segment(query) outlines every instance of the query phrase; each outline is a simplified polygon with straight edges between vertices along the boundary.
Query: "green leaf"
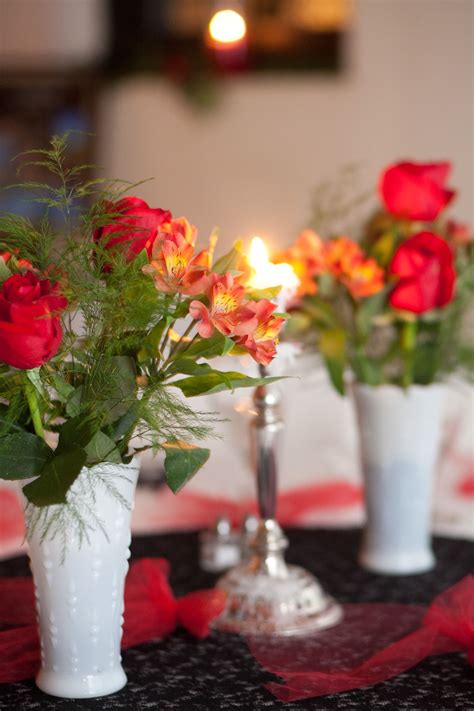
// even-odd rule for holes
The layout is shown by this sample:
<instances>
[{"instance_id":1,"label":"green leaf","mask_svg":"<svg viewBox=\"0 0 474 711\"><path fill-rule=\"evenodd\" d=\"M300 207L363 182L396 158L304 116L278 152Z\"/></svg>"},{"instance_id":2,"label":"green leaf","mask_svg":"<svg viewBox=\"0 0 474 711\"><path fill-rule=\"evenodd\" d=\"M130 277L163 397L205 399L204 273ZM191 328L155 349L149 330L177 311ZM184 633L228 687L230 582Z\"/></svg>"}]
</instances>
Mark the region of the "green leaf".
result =
<instances>
[{"instance_id":1,"label":"green leaf","mask_svg":"<svg viewBox=\"0 0 474 711\"><path fill-rule=\"evenodd\" d=\"M136 371L134 359L128 356L112 356L109 361L104 363L104 368L109 368L112 375L115 379L114 387L105 403L101 403L103 409L104 423L111 423L115 421L129 410L132 402L135 400L137 387L136 380Z\"/></svg>"},{"instance_id":2,"label":"green leaf","mask_svg":"<svg viewBox=\"0 0 474 711\"><path fill-rule=\"evenodd\" d=\"M146 249L143 249L133 260L130 264L131 267L139 271L150 262L149 257Z\"/></svg>"},{"instance_id":3,"label":"green leaf","mask_svg":"<svg viewBox=\"0 0 474 711\"><path fill-rule=\"evenodd\" d=\"M66 414L70 417L75 417L79 415L81 411L84 392L84 386L80 386L71 392L67 399L66 406Z\"/></svg>"},{"instance_id":4,"label":"green leaf","mask_svg":"<svg viewBox=\"0 0 474 711\"><path fill-rule=\"evenodd\" d=\"M40 367L32 369L26 371L27 378L33 385L41 397L45 399L46 395L45 390L41 379L40 372Z\"/></svg>"},{"instance_id":5,"label":"green leaf","mask_svg":"<svg viewBox=\"0 0 474 711\"><path fill-rule=\"evenodd\" d=\"M189 306L192 299L186 299L177 304L172 314L172 320L176 320L184 317L188 315L189 311Z\"/></svg>"},{"instance_id":6,"label":"green leaf","mask_svg":"<svg viewBox=\"0 0 474 711\"><path fill-rule=\"evenodd\" d=\"M282 288L281 286L275 286L257 290L251 290L247 292L246 297L252 300L257 300L266 299L271 301L276 298L279 294Z\"/></svg>"},{"instance_id":7,"label":"green leaf","mask_svg":"<svg viewBox=\"0 0 474 711\"><path fill-rule=\"evenodd\" d=\"M320 337L318 345L327 367L332 384L341 395L345 394L344 376L346 340L346 335L343 329L335 328L323 331Z\"/></svg>"},{"instance_id":8,"label":"green leaf","mask_svg":"<svg viewBox=\"0 0 474 711\"><path fill-rule=\"evenodd\" d=\"M173 492L177 494L205 463L209 459L210 453L209 449L198 447L184 443L177 442L175 443L166 443L164 446L166 454L164 467L166 480L168 485Z\"/></svg>"},{"instance_id":9,"label":"green leaf","mask_svg":"<svg viewBox=\"0 0 474 711\"><path fill-rule=\"evenodd\" d=\"M386 290L382 290L374 296L364 299L360 304L356 312L356 327L359 335L363 338L367 338L370 332L372 326L373 318L382 311L386 300Z\"/></svg>"},{"instance_id":10,"label":"green leaf","mask_svg":"<svg viewBox=\"0 0 474 711\"><path fill-rule=\"evenodd\" d=\"M338 360L333 358L329 358L325 357L324 360L332 383L335 388L340 395L345 395L344 370L344 361Z\"/></svg>"},{"instance_id":11,"label":"green leaf","mask_svg":"<svg viewBox=\"0 0 474 711\"><path fill-rule=\"evenodd\" d=\"M318 344L320 352L325 356L332 359L343 359L345 355L346 339L346 334L344 330L339 328L335 328L333 329L329 329L322 332Z\"/></svg>"},{"instance_id":12,"label":"green leaf","mask_svg":"<svg viewBox=\"0 0 474 711\"><path fill-rule=\"evenodd\" d=\"M210 365L206 363L196 363L193 359L184 357L182 358L178 358L176 361L172 362L165 372L165 376L168 377L173 374L194 375L207 375L212 369Z\"/></svg>"},{"instance_id":13,"label":"green leaf","mask_svg":"<svg viewBox=\"0 0 474 711\"><path fill-rule=\"evenodd\" d=\"M202 358L209 359L225 355L232 349L235 344L231 339L219 333L215 333L211 338L205 339L199 338L193 343L183 352L179 352L175 354L176 358L187 358L195 360Z\"/></svg>"},{"instance_id":14,"label":"green leaf","mask_svg":"<svg viewBox=\"0 0 474 711\"><path fill-rule=\"evenodd\" d=\"M305 297L303 301L303 312L316 322L319 327L324 328L332 328L337 327L337 316L333 305L328 303L317 297Z\"/></svg>"},{"instance_id":15,"label":"green leaf","mask_svg":"<svg viewBox=\"0 0 474 711\"><path fill-rule=\"evenodd\" d=\"M213 370L211 367L206 375L199 375L186 378L170 383L171 386L180 388L183 393L186 397L191 397L200 395L206 393L211 394L227 390L233 390L237 388L256 387L260 385L268 384L283 379L279 377L255 378L246 376L238 372Z\"/></svg>"},{"instance_id":16,"label":"green leaf","mask_svg":"<svg viewBox=\"0 0 474 711\"><path fill-rule=\"evenodd\" d=\"M242 255L242 245L241 241L237 241L229 252L222 256L214 263L212 271L219 274L223 274L232 270L236 270L241 259Z\"/></svg>"},{"instance_id":17,"label":"green leaf","mask_svg":"<svg viewBox=\"0 0 474 711\"><path fill-rule=\"evenodd\" d=\"M393 232L385 232L377 239L370 249L370 254L374 256L381 266L387 266L392 258L395 249L396 237Z\"/></svg>"},{"instance_id":18,"label":"green leaf","mask_svg":"<svg viewBox=\"0 0 474 711\"><path fill-rule=\"evenodd\" d=\"M107 420L112 422L126 413L130 408L130 399L135 400L135 393L137 388L135 363L133 359L128 356L113 356L112 360L118 376L117 381L117 387L116 391L113 395L113 402L108 414Z\"/></svg>"},{"instance_id":19,"label":"green leaf","mask_svg":"<svg viewBox=\"0 0 474 711\"><path fill-rule=\"evenodd\" d=\"M118 440L126 434L137 420L139 415L139 403L135 402L126 413L109 426L110 433L114 440Z\"/></svg>"},{"instance_id":20,"label":"green leaf","mask_svg":"<svg viewBox=\"0 0 474 711\"><path fill-rule=\"evenodd\" d=\"M97 431L85 448L87 455L86 465L91 466L98 463L105 462L122 463L122 459L114 441L104 433L101 431Z\"/></svg>"},{"instance_id":21,"label":"green leaf","mask_svg":"<svg viewBox=\"0 0 474 711\"><path fill-rule=\"evenodd\" d=\"M64 364L67 369L69 364L71 370L79 372L86 372L85 367L84 369L78 368L78 362L83 364L86 367L89 363L87 356L87 353L82 351L78 349L71 349L71 355L73 359L73 362L66 363Z\"/></svg>"},{"instance_id":22,"label":"green leaf","mask_svg":"<svg viewBox=\"0 0 474 711\"><path fill-rule=\"evenodd\" d=\"M382 372L381 367L383 364L383 360L367 356L363 349L360 349L354 354L352 363L354 372L358 381L359 382L374 386L380 385L382 381Z\"/></svg>"},{"instance_id":23,"label":"green leaf","mask_svg":"<svg viewBox=\"0 0 474 711\"><path fill-rule=\"evenodd\" d=\"M84 449L74 446L63 452L56 452L54 457L44 466L38 478L24 487L23 492L29 502L37 506L45 506L66 503L67 499L67 492L76 479L86 462L87 454Z\"/></svg>"},{"instance_id":24,"label":"green leaf","mask_svg":"<svg viewBox=\"0 0 474 711\"><path fill-rule=\"evenodd\" d=\"M65 422L59 429L59 440L56 452L63 451L73 447L85 448L89 443L97 432L99 428L97 421L94 415L84 413Z\"/></svg>"},{"instance_id":25,"label":"green leaf","mask_svg":"<svg viewBox=\"0 0 474 711\"><path fill-rule=\"evenodd\" d=\"M165 330L169 328L174 319L170 316L162 318L150 331L144 340L143 339L142 347L138 354L138 357L141 362L150 358L156 358L159 353L159 346Z\"/></svg>"},{"instance_id":26,"label":"green leaf","mask_svg":"<svg viewBox=\"0 0 474 711\"><path fill-rule=\"evenodd\" d=\"M24 427L13 421L9 418L10 412L10 408L6 405L0 402L0 436L10 433L15 432L23 432L25 431Z\"/></svg>"},{"instance_id":27,"label":"green leaf","mask_svg":"<svg viewBox=\"0 0 474 711\"><path fill-rule=\"evenodd\" d=\"M72 396L75 391L74 387L64 379L58 375L53 375L52 379L54 388L56 392L58 399L61 403L67 403Z\"/></svg>"},{"instance_id":28,"label":"green leaf","mask_svg":"<svg viewBox=\"0 0 474 711\"><path fill-rule=\"evenodd\" d=\"M2 283L11 276L11 273L7 265L1 257L0 260L0 284Z\"/></svg>"},{"instance_id":29,"label":"green leaf","mask_svg":"<svg viewBox=\"0 0 474 711\"><path fill-rule=\"evenodd\" d=\"M38 475L44 466L53 457L53 452L49 446L39 437L31 433L25 432L17 432L0 437L0 478L12 480L30 478Z\"/></svg>"}]
</instances>

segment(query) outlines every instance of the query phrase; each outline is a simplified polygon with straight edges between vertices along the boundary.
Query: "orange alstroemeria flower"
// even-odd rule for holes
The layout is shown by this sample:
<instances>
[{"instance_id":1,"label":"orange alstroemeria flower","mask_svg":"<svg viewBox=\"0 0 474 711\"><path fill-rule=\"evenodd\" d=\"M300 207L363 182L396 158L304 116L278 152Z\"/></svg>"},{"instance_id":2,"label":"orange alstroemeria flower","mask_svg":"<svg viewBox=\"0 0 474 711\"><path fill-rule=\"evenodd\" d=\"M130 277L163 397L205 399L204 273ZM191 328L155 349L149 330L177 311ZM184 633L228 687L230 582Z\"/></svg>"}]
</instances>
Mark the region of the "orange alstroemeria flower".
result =
<instances>
[{"instance_id":1,"label":"orange alstroemeria flower","mask_svg":"<svg viewBox=\"0 0 474 711\"><path fill-rule=\"evenodd\" d=\"M143 271L153 276L156 288L160 291L166 293L181 293L187 295L194 295L205 292L209 282L210 256L208 250L204 250L194 256L194 244L196 236L196 229L184 218L179 218L163 225L152 245L152 256L150 264L143 267Z\"/></svg>"},{"instance_id":2,"label":"orange alstroemeria flower","mask_svg":"<svg viewBox=\"0 0 474 711\"><path fill-rule=\"evenodd\" d=\"M289 263L293 268L300 282L297 293L299 297L309 294L315 294L317 291L317 284L315 278L324 271L325 262L324 255L324 244L320 237L312 229L305 229L299 235L292 246L284 252L279 254L276 261L282 263Z\"/></svg>"},{"instance_id":3,"label":"orange alstroemeria flower","mask_svg":"<svg viewBox=\"0 0 474 711\"><path fill-rule=\"evenodd\" d=\"M197 228L189 223L189 221L184 217L180 217L167 222L165 222L158 228L157 239L170 239L176 242L180 242L184 241L194 246L197 238Z\"/></svg>"},{"instance_id":4,"label":"orange alstroemeria flower","mask_svg":"<svg viewBox=\"0 0 474 711\"><path fill-rule=\"evenodd\" d=\"M286 319L273 315L278 306L265 299L249 304L254 312L257 320L257 326L250 334L238 339L237 343L245 348L257 363L266 366L272 361L276 354L276 348L279 333Z\"/></svg>"},{"instance_id":5,"label":"orange alstroemeria flower","mask_svg":"<svg viewBox=\"0 0 474 711\"><path fill-rule=\"evenodd\" d=\"M249 284L251 280L255 273L255 271L251 265L246 255L241 254L235 267L235 271L239 273L234 274L234 282L240 284L244 286Z\"/></svg>"},{"instance_id":6,"label":"orange alstroemeria flower","mask_svg":"<svg viewBox=\"0 0 474 711\"><path fill-rule=\"evenodd\" d=\"M364 258L364 254L361 248L356 242L345 236L341 236L326 243L324 253L326 269L337 278L350 273L356 264L360 263Z\"/></svg>"},{"instance_id":7,"label":"orange alstroemeria flower","mask_svg":"<svg viewBox=\"0 0 474 711\"><path fill-rule=\"evenodd\" d=\"M326 268L335 278L345 285L348 290L355 299L364 298L378 293L384 287L384 271L373 258L366 258L360 246L354 241L346 237L342 236L327 243L325 247Z\"/></svg>"},{"instance_id":8,"label":"orange alstroemeria flower","mask_svg":"<svg viewBox=\"0 0 474 711\"><path fill-rule=\"evenodd\" d=\"M199 335L204 338L211 337L215 329L226 336L245 336L252 332L259 324L251 303L245 300L245 288L235 280L231 273L223 275L211 274L211 284L207 292L209 307L197 300L191 302L189 312L192 317L199 322L198 327Z\"/></svg>"},{"instance_id":9,"label":"orange alstroemeria flower","mask_svg":"<svg viewBox=\"0 0 474 711\"><path fill-rule=\"evenodd\" d=\"M354 264L349 274L342 276L341 280L355 299L365 298L374 295L383 289L384 283L384 272L373 258L368 258Z\"/></svg>"}]
</instances>

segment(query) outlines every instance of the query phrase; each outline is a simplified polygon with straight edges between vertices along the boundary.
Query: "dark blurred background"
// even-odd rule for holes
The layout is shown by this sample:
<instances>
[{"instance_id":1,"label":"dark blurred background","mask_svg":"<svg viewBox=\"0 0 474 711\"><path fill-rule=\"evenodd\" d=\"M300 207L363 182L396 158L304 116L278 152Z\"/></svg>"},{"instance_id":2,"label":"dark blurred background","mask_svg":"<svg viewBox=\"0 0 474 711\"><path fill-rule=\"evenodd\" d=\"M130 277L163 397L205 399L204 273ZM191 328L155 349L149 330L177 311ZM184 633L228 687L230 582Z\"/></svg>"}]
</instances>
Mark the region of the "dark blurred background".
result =
<instances>
[{"instance_id":1,"label":"dark blurred background","mask_svg":"<svg viewBox=\"0 0 474 711\"><path fill-rule=\"evenodd\" d=\"M224 241L259 233L278 245L288 242L309 215L312 192L321 179L336 175L342 164L359 164L359 189L371 188L384 163L406 157L420 160L451 159L456 167L451 183L461 189L456 211L459 219L473 219L473 101L472 48L474 4L469 0L255 0L221 2L203 0L0 0L0 184L15 182L14 155L28 148L45 145L50 134L73 128L96 136L75 135L71 160L98 163L109 176L134 180L155 177L139 190L142 197L177 214L186 214L205 234L217 223ZM19 194L10 190L1 197L1 208L19 209ZM216 12L233 10L216 27L217 37L210 37L209 23ZM235 13L246 22L243 35Z\"/></svg>"}]
</instances>

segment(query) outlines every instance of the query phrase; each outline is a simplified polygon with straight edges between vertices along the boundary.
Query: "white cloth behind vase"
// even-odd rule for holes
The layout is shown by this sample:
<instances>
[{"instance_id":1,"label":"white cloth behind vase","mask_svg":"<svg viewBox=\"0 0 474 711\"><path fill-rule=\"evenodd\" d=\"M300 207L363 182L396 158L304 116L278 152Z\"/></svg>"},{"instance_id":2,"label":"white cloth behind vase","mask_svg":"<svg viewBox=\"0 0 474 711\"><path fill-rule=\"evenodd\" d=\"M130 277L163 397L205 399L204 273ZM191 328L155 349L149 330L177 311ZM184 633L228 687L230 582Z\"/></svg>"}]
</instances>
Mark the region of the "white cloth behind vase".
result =
<instances>
[{"instance_id":1,"label":"white cloth behind vase","mask_svg":"<svg viewBox=\"0 0 474 711\"><path fill-rule=\"evenodd\" d=\"M299 525L353 525L363 523L364 511L354 410L350 396L342 398L330 386L325 370L316 357L308 355L292 361L277 358L273 372L279 370L292 377L280 382L278 386L283 394L282 408L286 426L282 438L279 465L280 513L285 523ZM149 530L149 526L163 528L195 527L199 523L212 522L212 517L221 511L231 516L239 514L239 507L226 507L229 500L244 507L255 497L255 484L250 455L249 422L252 390L240 390L233 393L225 392L193 399L192 403L200 410L218 412L229 421L219 423L216 429L223 437L210 443L212 453L209 461L178 497L170 496L165 492L139 494L134 526L141 530ZM433 511L433 529L440 533L474 538L474 387L452 380L446 401L440 457L435 475ZM161 462L153 462L146 455L142 466L147 470L161 468ZM244 364L252 374L256 374L253 361ZM235 360L229 359L224 368L235 369Z\"/></svg>"},{"instance_id":2,"label":"white cloth behind vase","mask_svg":"<svg viewBox=\"0 0 474 711\"><path fill-rule=\"evenodd\" d=\"M278 385L283 395L282 407L286 425L281 444L279 475L279 516L286 525L344 526L359 525L364 521L363 495L360 475L354 410L349 397L341 398L330 386L324 368L314 356L308 355L290 362L284 357L278 359L273 368L292 376ZM163 530L190 529L210 525L218 514L227 514L237 523L255 500L255 482L250 460L249 412L252 390L240 390L233 393L226 392L192 399L189 404L201 411L218 413L223 420L215 426L221 437L206 443L211 449L211 457L203 468L177 497L164 486L138 486L132 528L137 534ZM437 533L474 539L474 387L453 380L450 387L445 410L441 452L435 476L432 529ZM18 552L23 540L22 512L16 484L0 481L0 557ZM162 458L144 454L142 458L143 481L158 480L162 472ZM253 375L257 375L255 364L249 359L237 363L229 358L219 365L228 370L245 368Z\"/></svg>"}]
</instances>

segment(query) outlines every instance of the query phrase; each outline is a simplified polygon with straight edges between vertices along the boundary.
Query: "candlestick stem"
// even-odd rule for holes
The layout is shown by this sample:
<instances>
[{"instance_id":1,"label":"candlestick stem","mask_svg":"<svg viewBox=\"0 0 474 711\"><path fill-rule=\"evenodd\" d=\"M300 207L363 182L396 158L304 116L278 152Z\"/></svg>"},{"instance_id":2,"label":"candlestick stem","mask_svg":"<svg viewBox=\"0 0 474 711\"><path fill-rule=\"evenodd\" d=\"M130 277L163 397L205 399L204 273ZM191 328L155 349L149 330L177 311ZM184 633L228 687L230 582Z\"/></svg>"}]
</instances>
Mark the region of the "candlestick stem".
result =
<instances>
[{"instance_id":1,"label":"candlestick stem","mask_svg":"<svg viewBox=\"0 0 474 711\"><path fill-rule=\"evenodd\" d=\"M261 519L271 519L275 517L276 509L277 481L277 461L279 440L283 427L283 420L281 415L280 404L281 398L279 392L275 389L271 391L264 384L256 388L253 400L255 411L255 415L252 423L254 467L256 472L259 511ZM266 377L266 370L261 366L261 376Z\"/></svg>"},{"instance_id":2,"label":"candlestick stem","mask_svg":"<svg viewBox=\"0 0 474 711\"><path fill-rule=\"evenodd\" d=\"M306 634L312 630L325 628L337 623L341 618L341 608L328 596L324 593L316 579L301 567L287 565L283 554L289 543L276 519L278 449L284 424L281 406L281 396L277 388L262 385L256 388L253 399L253 418L251 425L253 459L257 483L258 507L260 515L259 525L250 546L250 554L244 563L231 570L218 581L218 586L227 592L226 608L215 624L218 629L250 635L270 635L289 636ZM263 378L267 375L266 369L261 366L260 373Z\"/></svg>"}]
</instances>

